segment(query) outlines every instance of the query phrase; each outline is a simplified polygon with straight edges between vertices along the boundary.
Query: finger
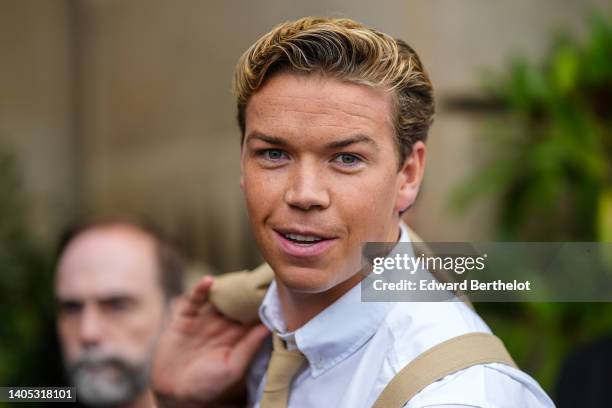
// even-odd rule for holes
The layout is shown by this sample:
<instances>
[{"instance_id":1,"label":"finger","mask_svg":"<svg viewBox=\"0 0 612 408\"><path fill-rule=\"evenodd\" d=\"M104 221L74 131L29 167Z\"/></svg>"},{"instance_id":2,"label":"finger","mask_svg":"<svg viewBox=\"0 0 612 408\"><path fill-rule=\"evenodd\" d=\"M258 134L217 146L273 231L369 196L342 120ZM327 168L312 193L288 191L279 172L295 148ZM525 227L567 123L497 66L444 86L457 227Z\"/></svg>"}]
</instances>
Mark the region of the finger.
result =
<instances>
[{"instance_id":1,"label":"finger","mask_svg":"<svg viewBox=\"0 0 612 408\"><path fill-rule=\"evenodd\" d=\"M213 282L213 278L210 276L204 276L199 280L191 291L187 296L183 307L181 311L182 315L192 315L196 314L201 306L205 304L208 299L208 294Z\"/></svg>"},{"instance_id":2,"label":"finger","mask_svg":"<svg viewBox=\"0 0 612 408\"><path fill-rule=\"evenodd\" d=\"M261 345L263 341L270 333L269 331L265 326L260 324L252 328L243 339L236 344L231 353L228 363L238 371L243 372L246 368Z\"/></svg>"}]
</instances>

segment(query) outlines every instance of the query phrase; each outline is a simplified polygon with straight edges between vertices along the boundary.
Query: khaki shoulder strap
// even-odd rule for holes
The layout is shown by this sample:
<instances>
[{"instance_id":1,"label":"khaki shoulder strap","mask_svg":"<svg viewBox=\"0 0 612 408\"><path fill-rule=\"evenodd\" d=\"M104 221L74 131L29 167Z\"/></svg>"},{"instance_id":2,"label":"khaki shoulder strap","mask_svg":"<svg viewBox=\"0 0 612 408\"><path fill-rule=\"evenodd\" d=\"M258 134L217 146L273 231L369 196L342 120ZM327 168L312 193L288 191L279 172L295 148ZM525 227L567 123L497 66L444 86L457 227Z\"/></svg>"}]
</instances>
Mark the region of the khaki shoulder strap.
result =
<instances>
[{"instance_id":1,"label":"khaki shoulder strap","mask_svg":"<svg viewBox=\"0 0 612 408\"><path fill-rule=\"evenodd\" d=\"M445 341L423 352L401 370L385 388L374 404L372 408L401 408L413 397L428 385L448 375L458 371L478 364L493 363L501 363L516 367L515 363L500 339L489 333L468 333Z\"/></svg>"}]
</instances>

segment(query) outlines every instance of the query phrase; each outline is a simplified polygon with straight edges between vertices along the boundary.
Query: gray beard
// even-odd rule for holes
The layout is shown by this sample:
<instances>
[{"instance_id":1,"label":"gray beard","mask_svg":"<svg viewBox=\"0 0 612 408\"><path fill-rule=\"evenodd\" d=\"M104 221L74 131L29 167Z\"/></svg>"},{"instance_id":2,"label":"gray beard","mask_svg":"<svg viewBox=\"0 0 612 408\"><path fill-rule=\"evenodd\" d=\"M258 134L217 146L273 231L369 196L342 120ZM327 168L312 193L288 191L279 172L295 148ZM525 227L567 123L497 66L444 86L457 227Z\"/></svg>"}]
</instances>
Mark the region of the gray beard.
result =
<instances>
[{"instance_id":1,"label":"gray beard","mask_svg":"<svg viewBox=\"0 0 612 408\"><path fill-rule=\"evenodd\" d=\"M88 350L81 354L80 358L68 366L68 373L72 383L76 388L78 401L92 407L116 407L131 402L139 396L148 385L149 371L149 366L146 362L141 364L135 364L114 356L106 356L94 350Z\"/></svg>"}]
</instances>

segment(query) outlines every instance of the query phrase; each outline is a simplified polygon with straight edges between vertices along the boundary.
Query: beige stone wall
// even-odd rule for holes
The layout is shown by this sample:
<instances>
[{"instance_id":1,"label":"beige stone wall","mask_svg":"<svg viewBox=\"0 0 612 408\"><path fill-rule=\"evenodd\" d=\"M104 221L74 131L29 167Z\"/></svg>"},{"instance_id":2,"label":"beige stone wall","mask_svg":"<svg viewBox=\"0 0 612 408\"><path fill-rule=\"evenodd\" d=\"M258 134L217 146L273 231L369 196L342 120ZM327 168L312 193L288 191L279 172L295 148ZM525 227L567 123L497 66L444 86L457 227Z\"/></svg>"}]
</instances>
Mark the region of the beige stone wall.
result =
<instances>
[{"instance_id":1,"label":"beige stone wall","mask_svg":"<svg viewBox=\"0 0 612 408\"><path fill-rule=\"evenodd\" d=\"M73 158L73 140L72 80L73 76L68 1L54 1L22 0L16 1L0 1L0 149L14 153L20 160L25 193L30 197L32 223L37 234L49 239L74 211L74 204L76 197L77 172Z\"/></svg>"},{"instance_id":2,"label":"beige stone wall","mask_svg":"<svg viewBox=\"0 0 612 408\"><path fill-rule=\"evenodd\" d=\"M273 1L120 0L30 1L0 1L0 88L0 135L6 135L17 144L26 169L27 186L35 198L38 222L55 227L64 212L73 213L78 209L96 213L137 211L146 213L184 238L193 253L222 270L252 265L258 257L249 234L238 181L239 136L234 120L234 103L229 90L232 68L241 52L260 35L280 21L306 15L332 15L353 17L406 40L418 50L431 74L439 101L450 95L473 94L477 89L483 67L500 68L513 51L538 56L546 46L551 30L560 25L581 29L588 4L579 0L519 0L511 2L436 0L370 2L349 0L295 2ZM427 178L419 203L409 217L425 238L437 240L485 239L491 236L491 203L481 203L464 216L451 213L447 206L449 192L476 163L473 146L483 118L439 110L430 138Z\"/></svg>"}]
</instances>

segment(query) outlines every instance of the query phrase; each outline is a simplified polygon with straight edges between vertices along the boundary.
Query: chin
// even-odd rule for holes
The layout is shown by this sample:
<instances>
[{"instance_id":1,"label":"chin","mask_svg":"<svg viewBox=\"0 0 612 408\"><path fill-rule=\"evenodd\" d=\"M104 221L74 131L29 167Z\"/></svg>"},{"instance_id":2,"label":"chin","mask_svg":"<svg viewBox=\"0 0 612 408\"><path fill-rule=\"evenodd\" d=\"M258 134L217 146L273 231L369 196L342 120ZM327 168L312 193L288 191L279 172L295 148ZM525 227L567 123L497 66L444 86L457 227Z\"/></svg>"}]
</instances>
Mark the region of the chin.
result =
<instances>
[{"instance_id":1,"label":"chin","mask_svg":"<svg viewBox=\"0 0 612 408\"><path fill-rule=\"evenodd\" d=\"M288 289L294 292L309 293L322 293L336 286L338 282L329 279L331 275L329 270L289 265L280 265L276 268L274 268L277 279Z\"/></svg>"}]
</instances>

